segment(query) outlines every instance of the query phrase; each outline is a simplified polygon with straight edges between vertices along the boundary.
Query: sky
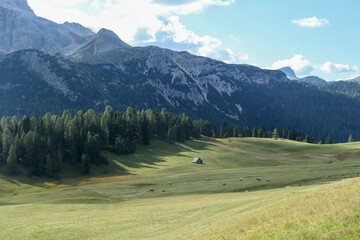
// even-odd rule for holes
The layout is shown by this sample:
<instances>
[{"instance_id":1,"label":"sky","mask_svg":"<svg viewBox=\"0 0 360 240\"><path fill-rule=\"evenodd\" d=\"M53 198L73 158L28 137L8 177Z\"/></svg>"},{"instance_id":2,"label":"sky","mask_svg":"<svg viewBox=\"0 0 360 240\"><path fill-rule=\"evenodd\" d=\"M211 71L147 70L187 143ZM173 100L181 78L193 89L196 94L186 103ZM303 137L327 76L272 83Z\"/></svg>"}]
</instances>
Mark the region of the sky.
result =
<instances>
[{"instance_id":1,"label":"sky","mask_svg":"<svg viewBox=\"0 0 360 240\"><path fill-rule=\"evenodd\" d=\"M360 1L356 0L245 0L61 0L28 0L29 5L37 15L59 23L68 22L77 22L96 31L105 28L112 30L124 41L133 46L141 46L154 45L181 51L188 51L194 54L209 57L233 64L251 64L262 68L273 69L290 66L299 77L314 75L329 81L354 78L360 76L360 38L358 10L360 6Z\"/></svg>"}]
</instances>

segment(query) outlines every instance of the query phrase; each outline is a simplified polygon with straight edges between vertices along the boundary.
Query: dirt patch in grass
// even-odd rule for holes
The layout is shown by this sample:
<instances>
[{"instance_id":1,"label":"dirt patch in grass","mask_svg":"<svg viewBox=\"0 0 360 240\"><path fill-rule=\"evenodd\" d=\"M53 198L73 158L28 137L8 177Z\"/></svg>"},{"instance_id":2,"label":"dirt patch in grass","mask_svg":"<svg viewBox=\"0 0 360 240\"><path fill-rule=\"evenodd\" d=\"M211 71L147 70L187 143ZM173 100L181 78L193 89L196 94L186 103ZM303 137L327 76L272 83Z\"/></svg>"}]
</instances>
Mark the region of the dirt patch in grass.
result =
<instances>
[{"instance_id":1,"label":"dirt patch in grass","mask_svg":"<svg viewBox=\"0 0 360 240\"><path fill-rule=\"evenodd\" d=\"M152 183L135 183L137 184L132 184L132 186L138 187L149 186L156 185Z\"/></svg>"},{"instance_id":2,"label":"dirt patch in grass","mask_svg":"<svg viewBox=\"0 0 360 240\"><path fill-rule=\"evenodd\" d=\"M346 153L344 154L337 155L334 157L338 160L343 161L353 155L352 153Z\"/></svg>"}]
</instances>

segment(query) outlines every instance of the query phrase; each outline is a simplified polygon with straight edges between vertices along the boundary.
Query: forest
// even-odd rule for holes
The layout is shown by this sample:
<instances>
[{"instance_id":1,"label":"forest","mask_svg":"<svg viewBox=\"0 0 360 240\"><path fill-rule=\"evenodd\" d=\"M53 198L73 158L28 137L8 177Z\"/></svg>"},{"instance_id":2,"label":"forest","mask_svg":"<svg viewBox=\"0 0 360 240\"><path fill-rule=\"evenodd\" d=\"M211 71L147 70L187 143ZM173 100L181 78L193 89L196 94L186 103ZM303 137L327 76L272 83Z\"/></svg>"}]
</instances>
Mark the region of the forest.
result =
<instances>
[{"instance_id":1,"label":"forest","mask_svg":"<svg viewBox=\"0 0 360 240\"><path fill-rule=\"evenodd\" d=\"M330 135L325 142L323 138L319 141L303 133L293 130L281 129L267 130L262 127L251 129L237 125L233 126L225 121L220 127L206 120L194 120L183 114L178 115L170 113L165 109L158 113L152 109L137 111L130 107L125 112L113 111L112 107L107 106L102 114L97 114L92 110L78 112L73 116L66 110L59 116L48 113L41 117L2 117L0 124L0 168L5 169L10 174L20 173L19 169L25 169L27 175L43 176L58 178L60 173L64 170L64 161L78 169L82 174L88 174L91 168L103 164L108 164L107 159L101 155L103 149L118 154L129 154L135 152L138 144L149 145L151 140L155 138L169 143L182 142L202 136L226 138L227 137L239 137L282 138L310 143L332 143Z\"/></svg>"}]
</instances>

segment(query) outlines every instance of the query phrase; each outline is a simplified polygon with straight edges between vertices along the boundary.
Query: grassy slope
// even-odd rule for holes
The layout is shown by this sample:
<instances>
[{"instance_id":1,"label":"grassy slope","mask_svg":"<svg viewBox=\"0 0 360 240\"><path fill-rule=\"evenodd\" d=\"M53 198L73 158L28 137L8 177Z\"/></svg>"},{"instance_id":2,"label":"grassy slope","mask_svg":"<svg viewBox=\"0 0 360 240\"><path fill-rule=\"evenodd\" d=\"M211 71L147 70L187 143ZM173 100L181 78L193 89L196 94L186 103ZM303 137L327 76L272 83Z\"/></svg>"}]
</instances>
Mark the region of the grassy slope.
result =
<instances>
[{"instance_id":1,"label":"grassy slope","mask_svg":"<svg viewBox=\"0 0 360 240\"><path fill-rule=\"evenodd\" d=\"M43 183L39 180L20 178L10 181L4 179L0 180L0 227L0 239L85 239L150 239L205 238L231 239L244 237L288 239L300 235L317 240L321 234L336 234L341 237L359 233L359 179L349 180L322 186L311 186L320 182L359 176L360 171L359 150L359 143L320 146L288 141L263 139L232 139L232 141L224 140L191 141L185 144L170 145L160 142L154 142L151 147L143 147L135 154L119 157L105 152L111 162L110 166L94 168L90 177ZM195 165L191 163L192 158L198 156L204 159L206 165ZM269 183L255 180L256 176L272 179ZM297 186L300 184L304 186L285 189L286 185ZM104 177L97 177L105 173L110 176ZM150 192L149 187L154 187L156 191ZM161 193L160 188L165 188L167 192ZM221 185L222 180L226 182L226 186ZM167 185L170 180L174 185ZM208 176L212 181L206 182ZM239 182L241 176L245 181ZM329 239L333 235L326 235Z\"/></svg>"}]
</instances>

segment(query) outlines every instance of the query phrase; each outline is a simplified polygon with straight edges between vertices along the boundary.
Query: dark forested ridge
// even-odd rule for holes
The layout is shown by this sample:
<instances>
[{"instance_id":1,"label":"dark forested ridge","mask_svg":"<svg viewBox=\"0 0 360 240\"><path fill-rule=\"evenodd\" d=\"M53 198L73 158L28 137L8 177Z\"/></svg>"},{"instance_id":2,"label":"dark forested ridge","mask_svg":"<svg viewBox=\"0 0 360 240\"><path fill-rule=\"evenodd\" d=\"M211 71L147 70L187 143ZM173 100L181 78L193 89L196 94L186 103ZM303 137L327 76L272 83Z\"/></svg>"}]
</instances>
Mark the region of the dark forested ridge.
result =
<instances>
[{"instance_id":1,"label":"dark forested ridge","mask_svg":"<svg viewBox=\"0 0 360 240\"><path fill-rule=\"evenodd\" d=\"M107 150L119 154L126 154L135 152L137 144L148 145L153 137L172 143L176 141L183 142L193 137L198 137L202 134L213 137L215 128L210 122L198 120L193 121L184 114L178 115L171 114L164 109L160 113L152 110L136 111L132 108L128 108L125 112L114 112L111 107L106 107L105 113L98 115L92 110L77 112L73 118L68 110L60 116L52 115L48 113L43 117L11 117L3 117L0 124L1 128L0 151L0 166L4 166L11 173L17 173L19 168L25 168L28 175L56 177L63 170L64 162L69 163L84 174L89 173L91 165L107 164L107 159L101 155L101 150Z\"/></svg>"},{"instance_id":2,"label":"dark forested ridge","mask_svg":"<svg viewBox=\"0 0 360 240\"><path fill-rule=\"evenodd\" d=\"M0 124L0 169L5 168L9 173L13 174L26 171L28 175L45 176L58 178L64 170L65 166L75 168L83 174L88 174L92 166L109 163L101 154L103 150L111 151L116 154L127 154L135 152L138 144L149 145L152 138L156 138L170 143L183 142L192 138L198 138L202 135L210 137L237 137L284 138L311 143L324 143L323 139L319 142L315 139L303 133L284 129L267 130L263 128L255 128L251 130L245 127L235 126L224 122L218 131L217 126L206 120L193 120L184 114L179 115L171 114L165 108L160 112L149 110L137 111L129 107L125 112L113 111L112 107L108 106L103 113L98 115L92 110L77 112L73 118L69 111L64 111L62 116L53 115L49 113L42 117L2 117Z\"/></svg>"}]
</instances>

